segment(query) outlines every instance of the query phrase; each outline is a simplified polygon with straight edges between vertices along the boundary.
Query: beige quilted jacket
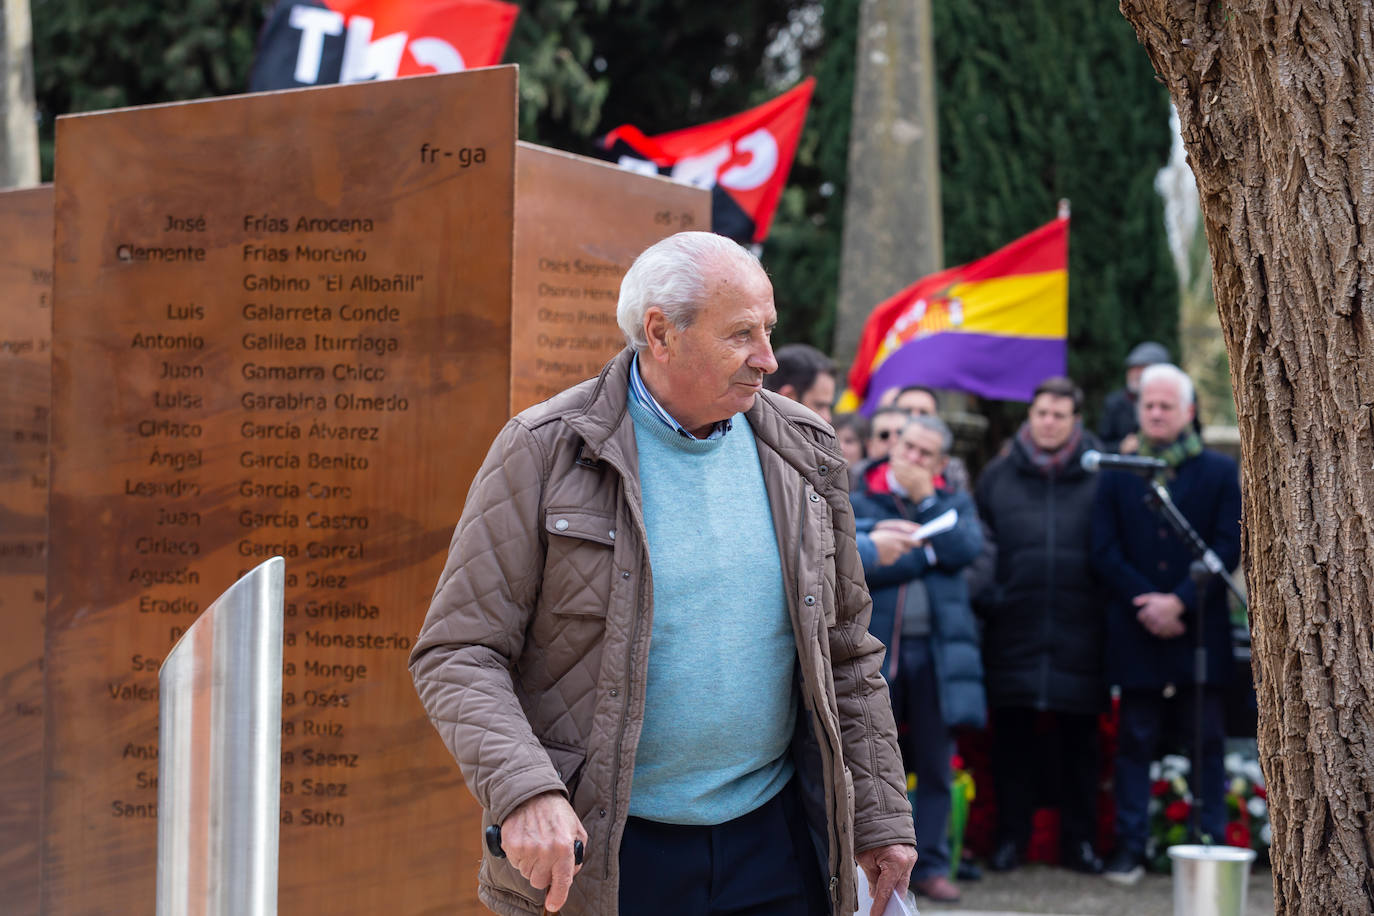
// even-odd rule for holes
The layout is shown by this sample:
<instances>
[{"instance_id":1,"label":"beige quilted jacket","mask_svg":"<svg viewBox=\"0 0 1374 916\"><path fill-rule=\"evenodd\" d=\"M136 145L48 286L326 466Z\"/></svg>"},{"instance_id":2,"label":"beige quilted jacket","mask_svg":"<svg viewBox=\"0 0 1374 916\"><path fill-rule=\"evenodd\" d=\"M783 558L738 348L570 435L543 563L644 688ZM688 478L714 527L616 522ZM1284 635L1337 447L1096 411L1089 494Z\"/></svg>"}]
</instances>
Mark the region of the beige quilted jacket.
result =
<instances>
[{"instance_id":1,"label":"beige quilted jacket","mask_svg":"<svg viewBox=\"0 0 1374 916\"><path fill-rule=\"evenodd\" d=\"M569 916L614 916L617 912L619 851L642 720L652 614L651 583L639 488L635 439L627 408L629 349L610 362L600 375L516 416L499 434L472 485L442 575L409 662L418 694L490 822L500 823L524 800L551 790L567 794L589 834L586 857L563 912ZM770 498L798 648L799 718L793 750L835 913L855 912L854 852L892 843L915 844L888 693L879 672L883 648L867 631L870 603L856 549L846 471L829 427L795 403L764 391L749 413ZM509 863L486 856L478 877L482 902L502 914L541 913L542 896Z\"/></svg>"}]
</instances>

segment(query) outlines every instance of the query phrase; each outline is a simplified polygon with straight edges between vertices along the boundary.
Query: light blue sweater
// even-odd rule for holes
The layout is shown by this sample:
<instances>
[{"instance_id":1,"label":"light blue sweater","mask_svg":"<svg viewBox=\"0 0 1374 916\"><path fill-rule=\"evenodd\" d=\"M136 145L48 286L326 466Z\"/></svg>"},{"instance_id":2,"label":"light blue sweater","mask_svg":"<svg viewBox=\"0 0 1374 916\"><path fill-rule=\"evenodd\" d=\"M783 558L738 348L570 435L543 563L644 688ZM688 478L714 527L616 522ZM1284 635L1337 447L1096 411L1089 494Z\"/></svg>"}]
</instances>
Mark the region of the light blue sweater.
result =
<instances>
[{"instance_id":1,"label":"light blue sweater","mask_svg":"<svg viewBox=\"0 0 1374 916\"><path fill-rule=\"evenodd\" d=\"M636 755L629 814L672 824L715 825L742 816L774 797L792 775L793 765L788 750L797 714L794 687L795 643L785 597L779 550L753 432L743 414L735 416L730 433L713 440L686 439L631 398L653 587L653 614L643 728Z\"/></svg>"}]
</instances>

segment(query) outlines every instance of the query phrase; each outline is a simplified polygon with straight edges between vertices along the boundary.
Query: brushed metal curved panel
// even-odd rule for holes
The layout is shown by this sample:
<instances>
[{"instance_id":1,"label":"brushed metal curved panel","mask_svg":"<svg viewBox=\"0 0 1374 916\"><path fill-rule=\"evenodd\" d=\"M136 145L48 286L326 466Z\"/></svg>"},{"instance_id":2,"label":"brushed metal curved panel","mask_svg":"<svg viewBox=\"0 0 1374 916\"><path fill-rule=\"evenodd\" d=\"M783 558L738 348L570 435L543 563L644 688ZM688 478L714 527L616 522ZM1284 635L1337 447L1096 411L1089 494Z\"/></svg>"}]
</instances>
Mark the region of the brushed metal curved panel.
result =
<instances>
[{"instance_id":1,"label":"brushed metal curved panel","mask_svg":"<svg viewBox=\"0 0 1374 916\"><path fill-rule=\"evenodd\" d=\"M277 556L251 570L205 610L172 649L159 671L160 699L157 895L157 916L272 916L276 913L280 792L284 560Z\"/></svg>"}]
</instances>

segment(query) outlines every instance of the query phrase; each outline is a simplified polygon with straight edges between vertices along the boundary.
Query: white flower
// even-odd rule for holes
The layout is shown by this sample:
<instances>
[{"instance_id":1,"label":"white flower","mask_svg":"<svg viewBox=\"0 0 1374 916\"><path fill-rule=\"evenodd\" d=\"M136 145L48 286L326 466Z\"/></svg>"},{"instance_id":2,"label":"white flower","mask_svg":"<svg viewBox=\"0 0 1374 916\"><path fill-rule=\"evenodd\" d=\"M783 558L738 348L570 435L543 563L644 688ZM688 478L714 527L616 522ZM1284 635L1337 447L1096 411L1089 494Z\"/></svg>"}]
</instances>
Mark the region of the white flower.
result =
<instances>
[{"instance_id":1,"label":"white flower","mask_svg":"<svg viewBox=\"0 0 1374 916\"><path fill-rule=\"evenodd\" d=\"M1266 822L1261 828L1259 832L1259 837L1262 843L1267 846L1272 845L1272 825Z\"/></svg>"},{"instance_id":2,"label":"white flower","mask_svg":"<svg viewBox=\"0 0 1374 916\"><path fill-rule=\"evenodd\" d=\"M1149 779L1152 783L1159 780L1161 777L1161 767L1159 761L1152 761L1149 770Z\"/></svg>"},{"instance_id":3,"label":"white flower","mask_svg":"<svg viewBox=\"0 0 1374 916\"><path fill-rule=\"evenodd\" d=\"M1246 780L1242 777L1236 776L1231 781L1229 790L1232 794L1243 797L1247 786Z\"/></svg>"},{"instance_id":4,"label":"white flower","mask_svg":"<svg viewBox=\"0 0 1374 916\"><path fill-rule=\"evenodd\" d=\"M1176 794L1182 797L1186 797L1188 793L1188 786L1186 780L1180 775L1175 775L1171 781L1171 788Z\"/></svg>"},{"instance_id":5,"label":"white flower","mask_svg":"<svg viewBox=\"0 0 1374 916\"><path fill-rule=\"evenodd\" d=\"M1258 761L1246 761L1243 770L1244 775L1253 783L1257 785L1264 785L1264 780L1263 773Z\"/></svg>"},{"instance_id":6,"label":"white flower","mask_svg":"<svg viewBox=\"0 0 1374 916\"><path fill-rule=\"evenodd\" d=\"M1188 758L1180 755L1166 755L1162 761L1162 766L1167 776L1177 775L1187 775L1190 771L1190 762Z\"/></svg>"},{"instance_id":7,"label":"white flower","mask_svg":"<svg viewBox=\"0 0 1374 916\"><path fill-rule=\"evenodd\" d=\"M1257 796L1250 799L1247 804L1247 809L1251 816L1257 818L1264 817L1267 813L1267 805L1265 800Z\"/></svg>"},{"instance_id":8,"label":"white flower","mask_svg":"<svg viewBox=\"0 0 1374 916\"><path fill-rule=\"evenodd\" d=\"M1237 752L1230 752L1224 755L1224 769L1227 774L1235 774L1241 771L1243 760L1242 756Z\"/></svg>"}]
</instances>

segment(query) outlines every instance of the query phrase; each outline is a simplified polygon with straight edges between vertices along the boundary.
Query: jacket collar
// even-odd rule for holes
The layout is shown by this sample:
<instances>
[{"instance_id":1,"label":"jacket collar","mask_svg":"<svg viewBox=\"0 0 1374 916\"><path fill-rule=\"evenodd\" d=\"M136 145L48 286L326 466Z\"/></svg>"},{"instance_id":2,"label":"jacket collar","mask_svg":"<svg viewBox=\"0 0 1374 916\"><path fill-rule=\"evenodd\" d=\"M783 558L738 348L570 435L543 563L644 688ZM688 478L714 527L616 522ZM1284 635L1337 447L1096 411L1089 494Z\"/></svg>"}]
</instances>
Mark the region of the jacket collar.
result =
<instances>
[{"instance_id":1,"label":"jacket collar","mask_svg":"<svg viewBox=\"0 0 1374 916\"><path fill-rule=\"evenodd\" d=\"M631 420L628 415L629 369L635 352L628 346L606 365L592 386L581 408L568 415L565 421L584 439L586 456L593 459L607 459L632 472L638 459ZM805 433L798 426L806 420L789 418L779 395L765 390L756 397L754 405L745 413L757 441L767 445L817 487L837 478L844 466L842 456Z\"/></svg>"},{"instance_id":2,"label":"jacket collar","mask_svg":"<svg viewBox=\"0 0 1374 916\"><path fill-rule=\"evenodd\" d=\"M784 397L765 389L756 397L754 405L745 413L756 439L777 453L815 487L820 489L843 477L845 464L836 444L834 448L829 447L801 428L803 424L814 426L827 437L834 437L829 425L816 425L822 421ZM812 419L788 417L800 411Z\"/></svg>"},{"instance_id":3,"label":"jacket collar","mask_svg":"<svg viewBox=\"0 0 1374 916\"><path fill-rule=\"evenodd\" d=\"M632 468L637 459L631 420L628 415L629 381L629 368L635 351L627 346L605 366L591 388L580 410L575 410L566 417L566 421L583 439L586 457L595 460L605 458L615 461L626 468Z\"/></svg>"}]
</instances>

